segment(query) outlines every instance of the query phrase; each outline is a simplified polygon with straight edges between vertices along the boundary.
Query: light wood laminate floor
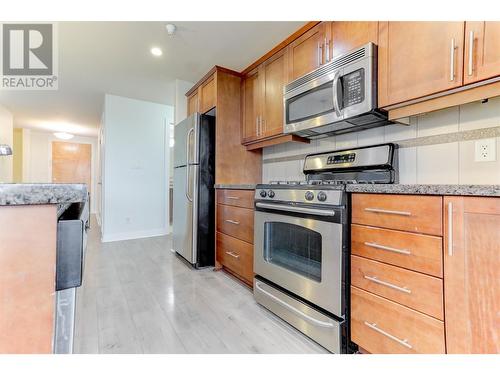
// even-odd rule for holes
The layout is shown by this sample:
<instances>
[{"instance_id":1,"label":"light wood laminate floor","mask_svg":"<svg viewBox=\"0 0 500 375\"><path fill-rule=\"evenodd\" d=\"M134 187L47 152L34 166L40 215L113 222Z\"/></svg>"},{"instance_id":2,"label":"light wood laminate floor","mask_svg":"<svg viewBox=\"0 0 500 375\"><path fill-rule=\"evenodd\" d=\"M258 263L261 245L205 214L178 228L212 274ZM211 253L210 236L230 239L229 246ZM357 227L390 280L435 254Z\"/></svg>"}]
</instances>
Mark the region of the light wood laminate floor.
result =
<instances>
[{"instance_id":1,"label":"light wood laminate floor","mask_svg":"<svg viewBox=\"0 0 500 375\"><path fill-rule=\"evenodd\" d=\"M89 235L83 284L78 290L74 349L74 353L327 353L324 349L256 303L250 290L223 272L215 272L211 269L193 270L171 251L169 236L108 243L100 243L100 231L94 220Z\"/></svg>"}]
</instances>

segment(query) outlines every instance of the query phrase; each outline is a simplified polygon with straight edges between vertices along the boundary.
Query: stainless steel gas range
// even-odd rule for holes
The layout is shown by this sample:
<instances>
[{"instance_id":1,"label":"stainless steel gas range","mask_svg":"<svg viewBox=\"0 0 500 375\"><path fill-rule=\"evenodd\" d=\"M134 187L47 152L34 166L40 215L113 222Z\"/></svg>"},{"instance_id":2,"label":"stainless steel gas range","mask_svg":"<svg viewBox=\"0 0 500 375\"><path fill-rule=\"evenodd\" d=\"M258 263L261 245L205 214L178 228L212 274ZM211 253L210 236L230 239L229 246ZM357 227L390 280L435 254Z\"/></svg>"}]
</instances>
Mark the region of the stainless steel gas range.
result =
<instances>
[{"instance_id":1,"label":"stainless steel gas range","mask_svg":"<svg viewBox=\"0 0 500 375\"><path fill-rule=\"evenodd\" d=\"M283 181L257 185L255 194L254 271L254 294L255 300L333 353L349 353L349 226L349 200L344 186L348 183L397 183L397 148L393 143L374 146L307 155L304 162L305 181Z\"/></svg>"}]
</instances>

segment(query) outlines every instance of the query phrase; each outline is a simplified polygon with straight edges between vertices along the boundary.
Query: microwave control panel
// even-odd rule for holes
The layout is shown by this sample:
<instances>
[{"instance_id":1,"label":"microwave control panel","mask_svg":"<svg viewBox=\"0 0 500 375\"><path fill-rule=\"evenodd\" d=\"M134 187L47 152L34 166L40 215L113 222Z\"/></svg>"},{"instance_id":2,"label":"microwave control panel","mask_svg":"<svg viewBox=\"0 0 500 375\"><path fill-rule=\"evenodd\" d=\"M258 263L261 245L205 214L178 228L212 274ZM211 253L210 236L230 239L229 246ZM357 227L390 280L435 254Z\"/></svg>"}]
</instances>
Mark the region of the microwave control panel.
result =
<instances>
[{"instance_id":1,"label":"microwave control panel","mask_svg":"<svg viewBox=\"0 0 500 375\"><path fill-rule=\"evenodd\" d=\"M343 103L343 108L348 107L363 102L365 98L365 72L363 68L361 68L342 77L344 94Z\"/></svg>"}]
</instances>

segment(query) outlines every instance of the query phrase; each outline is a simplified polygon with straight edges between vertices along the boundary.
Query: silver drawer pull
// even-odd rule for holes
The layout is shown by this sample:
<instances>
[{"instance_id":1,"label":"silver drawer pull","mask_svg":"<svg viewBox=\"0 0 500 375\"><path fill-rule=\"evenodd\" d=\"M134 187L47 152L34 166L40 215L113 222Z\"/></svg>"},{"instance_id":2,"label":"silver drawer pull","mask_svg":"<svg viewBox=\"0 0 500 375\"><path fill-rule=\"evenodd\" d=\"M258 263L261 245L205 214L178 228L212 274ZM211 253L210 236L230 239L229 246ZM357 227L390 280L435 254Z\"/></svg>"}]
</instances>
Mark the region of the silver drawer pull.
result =
<instances>
[{"instance_id":1,"label":"silver drawer pull","mask_svg":"<svg viewBox=\"0 0 500 375\"><path fill-rule=\"evenodd\" d=\"M236 196L228 196L225 198L235 200L239 200L240 198Z\"/></svg>"},{"instance_id":2,"label":"silver drawer pull","mask_svg":"<svg viewBox=\"0 0 500 375\"><path fill-rule=\"evenodd\" d=\"M283 301L276 296L264 290L259 282L256 282L255 285L257 290L258 290L265 295L291 312L302 318L312 324L319 327L326 328L333 328L336 326L329 322L322 321L310 316L296 308Z\"/></svg>"},{"instance_id":3,"label":"silver drawer pull","mask_svg":"<svg viewBox=\"0 0 500 375\"><path fill-rule=\"evenodd\" d=\"M240 257L239 255L234 253L235 252L230 251L226 251L225 253L235 258L239 258Z\"/></svg>"},{"instance_id":4,"label":"silver drawer pull","mask_svg":"<svg viewBox=\"0 0 500 375\"><path fill-rule=\"evenodd\" d=\"M366 321L363 323L370 328L383 335L395 341L409 349L412 349L412 346L409 344L407 339L402 340L390 334L379 328L378 328L376 323L370 323Z\"/></svg>"},{"instance_id":5,"label":"silver drawer pull","mask_svg":"<svg viewBox=\"0 0 500 375\"><path fill-rule=\"evenodd\" d=\"M390 214L404 216L411 216L411 212L401 211L388 210L375 208L365 208L364 210L369 212L380 213Z\"/></svg>"},{"instance_id":6,"label":"silver drawer pull","mask_svg":"<svg viewBox=\"0 0 500 375\"><path fill-rule=\"evenodd\" d=\"M364 278L373 282L390 288L406 293L411 294L411 290L406 287L400 287L396 285L383 281L379 279L375 276L364 276Z\"/></svg>"},{"instance_id":7,"label":"silver drawer pull","mask_svg":"<svg viewBox=\"0 0 500 375\"><path fill-rule=\"evenodd\" d=\"M239 221L229 220L231 219L227 219L224 221L235 225L239 225L240 223Z\"/></svg>"},{"instance_id":8,"label":"silver drawer pull","mask_svg":"<svg viewBox=\"0 0 500 375\"><path fill-rule=\"evenodd\" d=\"M367 246L379 249L407 255L411 255L411 251L410 251L406 249L399 249L387 246L377 244L377 243L368 242L364 242L364 245Z\"/></svg>"}]
</instances>

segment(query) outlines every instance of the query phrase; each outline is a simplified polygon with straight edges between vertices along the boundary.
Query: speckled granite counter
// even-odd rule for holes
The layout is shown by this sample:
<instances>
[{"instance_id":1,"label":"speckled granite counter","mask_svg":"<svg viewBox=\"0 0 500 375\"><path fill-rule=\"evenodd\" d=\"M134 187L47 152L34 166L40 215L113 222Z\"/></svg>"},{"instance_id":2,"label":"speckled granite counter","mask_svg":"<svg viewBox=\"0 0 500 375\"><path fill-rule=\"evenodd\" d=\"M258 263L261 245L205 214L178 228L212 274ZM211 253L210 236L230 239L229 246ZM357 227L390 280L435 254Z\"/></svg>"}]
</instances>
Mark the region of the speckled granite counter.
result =
<instances>
[{"instance_id":1,"label":"speckled granite counter","mask_svg":"<svg viewBox=\"0 0 500 375\"><path fill-rule=\"evenodd\" d=\"M500 196L500 185L443 185L405 184L348 184L346 187L346 192L361 193L403 194L430 195L443 195L466 196Z\"/></svg>"},{"instance_id":2,"label":"speckled granite counter","mask_svg":"<svg viewBox=\"0 0 500 375\"><path fill-rule=\"evenodd\" d=\"M255 184L216 184L215 187L215 189L225 189L244 190L255 190Z\"/></svg>"},{"instance_id":3,"label":"speckled granite counter","mask_svg":"<svg viewBox=\"0 0 500 375\"><path fill-rule=\"evenodd\" d=\"M87 189L85 184L62 184L39 183L35 184L0 184L0 206L11 205L25 205L48 204L53 204L64 205L69 203L82 202L87 198Z\"/></svg>"}]
</instances>

